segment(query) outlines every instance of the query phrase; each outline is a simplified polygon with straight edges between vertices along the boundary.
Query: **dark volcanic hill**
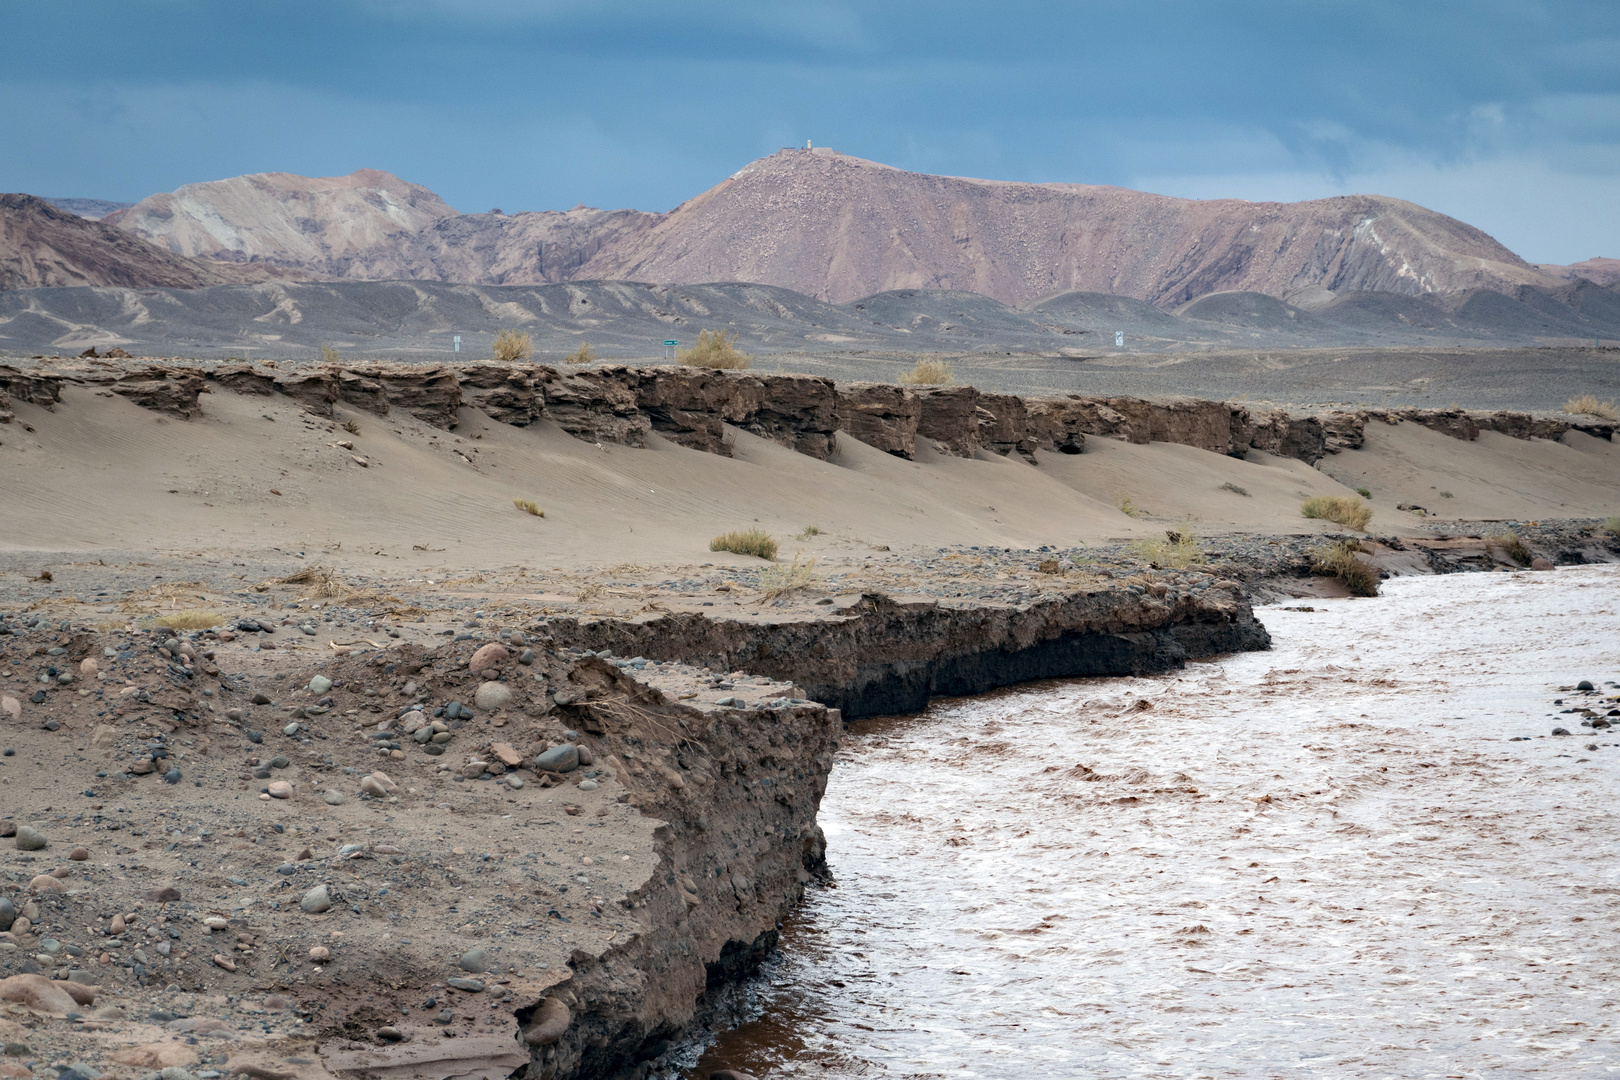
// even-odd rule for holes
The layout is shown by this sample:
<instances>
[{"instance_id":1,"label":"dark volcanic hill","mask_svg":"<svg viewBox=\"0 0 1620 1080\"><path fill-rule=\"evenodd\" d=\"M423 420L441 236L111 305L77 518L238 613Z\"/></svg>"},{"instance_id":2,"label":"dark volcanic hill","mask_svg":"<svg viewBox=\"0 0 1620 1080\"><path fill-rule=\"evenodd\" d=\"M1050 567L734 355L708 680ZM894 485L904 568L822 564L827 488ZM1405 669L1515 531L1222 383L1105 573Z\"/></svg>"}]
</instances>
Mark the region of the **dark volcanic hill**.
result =
<instances>
[{"instance_id":1,"label":"dark volcanic hill","mask_svg":"<svg viewBox=\"0 0 1620 1080\"><path fill-rule=\"evenodd\" d=\"M33 195L4 194L0 196L0 289L21 289L45 286L111 286L196 288L239 279L164 250L118 228L62 210Z\"/></svg>"}]
</instances>

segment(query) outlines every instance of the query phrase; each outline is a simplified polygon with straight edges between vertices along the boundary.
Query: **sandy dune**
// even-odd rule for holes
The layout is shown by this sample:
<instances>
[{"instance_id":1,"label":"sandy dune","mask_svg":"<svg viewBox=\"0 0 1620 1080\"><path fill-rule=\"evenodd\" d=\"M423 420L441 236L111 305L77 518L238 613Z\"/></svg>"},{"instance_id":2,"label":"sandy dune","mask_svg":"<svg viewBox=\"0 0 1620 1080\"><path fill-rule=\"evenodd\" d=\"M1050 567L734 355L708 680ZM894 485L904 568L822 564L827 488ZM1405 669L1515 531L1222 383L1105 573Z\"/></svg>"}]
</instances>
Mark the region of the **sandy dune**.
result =
<instances>
[{"instance_id":1,"label":"sandy dune","mask_svg":"<svg viewBox=\"0 0 1620 1080\"><path fill-rule=\"evenodd\" d=\"M468 408L456 432L338 409L338 423L314 419L283 397L246 397L219 390L203 398L205 417L189 422L169 419L90 389L70 387L56 412L19 404L17 423L0 430L0 548L38 551L155 550L331 552L342 564L401 573L417 568L522 565L576 569L625 563L673 565L750 560L706 550L716 532L758 526L825 565L925 554L947 545L1063 546L1150 535L1189 520L1202 532L1309 532L1331 527L1298 516L1303 498L1369 486L1378 512L1373 531L1403 528L1416 520L1395 506L1415 502L1439 516L1480 519L1603 516L1620 510L1620 447L1574 433L1562 444L1486 433L1470 444L1410 424L1369 427L1366 449L1329 456L1318 471L1298 461L1255 454L1245 461L1178 445L1091 440L1083 455L1041 454L1039 464L985 453L967 460L935 452L921 439L916 462L889 456L844 435L832 460L821 462L741 431L731 431L735 456L729 459L655 440L648 450L583 443L545 421L525 430L499 424ZM543 520L514 509L513 498L534 498L547 513ZM800 542L791 538L810 524L824 532ZM1141 513L1134 519L1117 509L1123 496ZM357 437L338 425L347 419L361 426Z\"/></svg>"}]
</instances>

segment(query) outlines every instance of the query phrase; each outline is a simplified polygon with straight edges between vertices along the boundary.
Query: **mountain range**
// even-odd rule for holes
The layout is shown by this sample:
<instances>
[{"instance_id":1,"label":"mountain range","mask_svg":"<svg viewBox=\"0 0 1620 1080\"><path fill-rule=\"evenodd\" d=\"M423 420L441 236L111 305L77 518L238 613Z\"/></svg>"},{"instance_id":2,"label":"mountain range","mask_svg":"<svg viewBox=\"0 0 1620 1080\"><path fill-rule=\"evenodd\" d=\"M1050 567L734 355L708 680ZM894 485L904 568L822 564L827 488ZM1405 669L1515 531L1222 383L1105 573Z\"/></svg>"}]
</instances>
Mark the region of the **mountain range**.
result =
<instances>
[{"instance_id":1,"label":"mountain range","mask_svg":"<svg viewBox=\"0 0 1620 1080\"><path fill-rule=\"evenodd\" d=\"M264 276L332 280L420 280L489 285L529 285L588 280L631 280L670 285L733 281L774 285L836 304L899 288L974 291L1014 306L1071 290L1121 295L1170 309L1212 293L1243 291L1320 304L1341 293L1370 291L1435 298L1482 289L1511 294L1525 286L1555 288L1578 276L1607 283L1618 275L1605 259L1566 268L1530 264L1477 228L1411 203L1372 194L1290 203L1179 199L1107 186L1005 182L919 174L820 149L783 151L762 158L667 213L590 209L459 214L432 191L375 169L327 179L272 172L188 185L107 214L103 221L169 252L210 266L252 267Z\"/></svg>"}]
</instances>

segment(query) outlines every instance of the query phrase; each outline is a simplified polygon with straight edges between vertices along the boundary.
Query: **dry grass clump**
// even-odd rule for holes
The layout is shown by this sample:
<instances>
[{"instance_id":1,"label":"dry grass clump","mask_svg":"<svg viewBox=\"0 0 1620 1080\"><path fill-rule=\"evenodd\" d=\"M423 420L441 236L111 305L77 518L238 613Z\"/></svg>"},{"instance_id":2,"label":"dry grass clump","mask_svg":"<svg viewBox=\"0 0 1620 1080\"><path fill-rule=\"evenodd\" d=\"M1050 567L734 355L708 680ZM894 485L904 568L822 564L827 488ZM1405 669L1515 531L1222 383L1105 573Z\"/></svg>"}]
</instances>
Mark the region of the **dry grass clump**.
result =
<instances>
[{"instance_id":1,"label":"dry grass clump","mask_svg":"<svg viewBox=\"0 0 1620 1080\"><path fill-rule=\"evenodd\" d=\"M1616 515L1610 517L1605 520L1602 527L1610 534L1620 538L1620 515Z\"/></svg>"},{"instance_id":2,"label":"dry grass clump","mask_svg":"<svg viewBox=\"0 0 1620 1080\"><path fill-rule=\"evenodd\" d=\"M329 345L321 345L322 361L327 363L334 364L342 362L342 357L336 349Z\"/></svg>"},{"instance_id":3,"label":"dry grass clump","mask_svg":"<svg viewBox=\"0 0 1620 1080\"><path fill-rule=\"evenodd\" d=\"M799 556L795 555L793 562L787 565L778 564L762 572L758 580L758 586L766 599L770 600L812 586L815 582L814 567L816 562L814 558L801 564Z\"/></svg>"},{"instance_id":4,"label":"dry grass clump","mask_svg":"<svg viewBox=\"0 0 1620 1080\"><path fill-rule=\"evenodd\" d=\"M1380 576L1376 568L1358 558L1362 548L1356 541L1341 541L1336 543L1319 546L1311 551L1311 569L1312 573L1337 579L1344 584L1353 595L1367 597L1378 596Z\"/></svg>"},{"instance_id":5,"label":"dry grass clump","mask_svg":"<svg viewBox=\"0 0 1620 1080\"><path fill-rule=\"evenodd\" d=\"M1119 510L1127 516L1134 519L1140 517L1144 511L1134 505L1129 496L1121 494L1116 497L1116 505Z\"/></svg>"},{"instance_id":6,"label":"dry grass clump","mask_svg":"<svg viewBox=\"0 0 1620 1080\"><path fill-rule=\"evenodd\" d=\"M226 621L219 612L205 609L188 609L152 617L148 622L150 627L159 627L177 630L199 630L221 625Z\"/></svg>"},{"instance_id":7,"label":"dry grass clump","mask_svg":"<svg viewBox=\"0 0 1620 1080\"><path fill-rule=\"evenodd\" d=\"M343 429L349 433L357 437L361 436L362 432L361 427L357 421L351 419L342 425Z\"/></svg>"},{"instance_id":8,"label":"dry grass clump","mask_svg":"<svg viewBox=\"0 0 1620 1080\"><path fill-rule=\"evenodd\" d=\"M518 498L514 498L513 503L515 507L533 516L544 518L545 514L535 501Z\"/></svg>"},{"instance_id":9,"label":"dry grass clump","mask_svg":"<svg viewBox=\"0 0 1620 1080\"><path fill-rule=\"evenodd\" d=\"M497 335L492 346L494 359L505 362L514 362L529 359L532 355L533 347L532 338L529 333L504 328Z\"/></svg>"},{"instance_id":10,"label":"dry grass clump","mask_svg":"<svg viewBox=\"0 0 1620 1080\"><path fill-rule=\"evenodd\" d=\"M591 345L587 342L581 342L578 348L566 356L565 363L572 365L587 365L597 360L597 355Z\"/></svg>"},{"instance_id":11,"label":"dry grass clump","mask_svg":"<svg viewBox=\"0 0 1620 1080\"><path fill-rule=\"evenodd\" d=\"M689 349L678 350L678 360L680 364L727 370L742 370L751 367L753 357L736 349L736 334L715 330L705 330L700 332L696 343Z\"/></svg>"},{"instance_id":12,"label":"dry grass clump","mask_svg":"<svg viewBox=\"0 0 1620 1080\"><path fill-rule=\"evenodd\" d=\"M1373 508L1361 499L1347 496L1318 496L1306 500L1301 507L1301 514L1307 518L1324 519L1359 530L1365 530L1373 516Z\"/></svg>"},{"instance_id":13,"label":"dry grass clump","mask_svg":"<svg viewBox=\"0 0 1620 1080\"><path fill-rule=\"evenodd\" d=\"M899 383L905 385L951 385L956 382L951 364L943 361L923 359L918 361L910 371L901 374L898 379Z\"/></svg>"},{"instance_id":14,"label":"dry grass clump","mask_svg":"<svg viewBox=\"0 0 1620 1080\"><path fill-rule=\"evenodd\" d=\"M1517 533L1512 531L1503 531L1489 535L1486 539L1487 551L1500 550L1502 554L1520 566L1529 566L1534 557Z\"/></svg>"},{"instance_id":15,"label":"dry grass clump","mask_svg":"<svg viewBox=\"0 0 1620 1080\"><path fill-rule=\"evenodd\" d=\"M778 550L778 544L771 536L762 530L756 528L747 530L731 532L717 536L712 540L709 547L710 551L724 551L753 556L768 560L774 560Z\"/></svg>"},{"instance_id":16,"label":"dry grass clump","mask_svg":"<svg viewBox=\"0 0 1620 1080\"><path fill-rule=\"evenodd\" d=\"M1221 489L1246 497L1252 497L1249 491L1245 488L1235 483L1228 481L1221 484Z\"/></svg>"},{"instance_id":17,"label":"dry grass clump","mask_svg":"<svg viewBox=\"0 0 1620 1080\"><path fill-rule=\"evenodd\" d=\"M814 536L821 535L822 531L817 525L806 525L796 536L797 540L804 541Z\"/></svg>"},{"instance_id":18,"label":"dry grass clump","mask_svg":"<svg viewBox=\"0 0 1620 1080\"><path fill-rule=\"evenodd\" d=\"M1564 413L1576 415L1588 415L1611 421L1620 420L1620 410L1613 399L1607 402L1600 401L1595 395L1589 393L1576 396L1567 400L1563 407Z\"/></svg>"},{"instance_id":19,"label":"dry grass clump","mask_svg":"<svg viewBox=\"0 0 1620 1080\"><path fill-rule=\"evenodd\" d=\"M1140 540L1133 542L1129 547L1130 551L1153 567L1162 569L1183 568L1203 561L1204 555L1195 530L1189 525L1183 525L1179 530L1167 530L1164 539Z\"/></svg>"}]
</instances>

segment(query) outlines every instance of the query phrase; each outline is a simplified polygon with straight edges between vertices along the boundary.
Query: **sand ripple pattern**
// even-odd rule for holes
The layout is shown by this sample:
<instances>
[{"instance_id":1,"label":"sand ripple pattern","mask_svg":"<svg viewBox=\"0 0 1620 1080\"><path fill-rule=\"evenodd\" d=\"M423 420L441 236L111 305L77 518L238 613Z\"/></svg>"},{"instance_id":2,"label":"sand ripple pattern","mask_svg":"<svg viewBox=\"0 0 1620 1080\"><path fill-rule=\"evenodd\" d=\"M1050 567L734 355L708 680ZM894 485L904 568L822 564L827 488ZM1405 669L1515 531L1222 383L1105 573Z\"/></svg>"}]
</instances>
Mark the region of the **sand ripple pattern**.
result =
<instances>
[{"instance_id":1,"label":"sand ripple pattern","mask_svg":"<svg viewBox=\"0 0 1620 1080\"><path fill-rule=\"evenodd\" d=\"M1314 601L1315 613L1260 609L1277 647L1160 677L1051 683L936 705L920 716L863 725L846 741L822 810L838 887L816 892L786 931L783 956L755 989L766 1016L726 1037L703 1060L772 1076L1019 1077L1488 1077L1609 1075L1620 1066L1611 1014L1620 995L1620 829L1612 812L1620 736L1595 737L1551 704L1559 685L1620 679L1620 567L1393 580L1377 600ZM1510 735L1544 736L1558 723L1578 735L1508 743Z\"/></svg>"}]
</instances>

